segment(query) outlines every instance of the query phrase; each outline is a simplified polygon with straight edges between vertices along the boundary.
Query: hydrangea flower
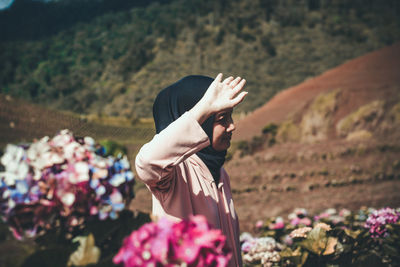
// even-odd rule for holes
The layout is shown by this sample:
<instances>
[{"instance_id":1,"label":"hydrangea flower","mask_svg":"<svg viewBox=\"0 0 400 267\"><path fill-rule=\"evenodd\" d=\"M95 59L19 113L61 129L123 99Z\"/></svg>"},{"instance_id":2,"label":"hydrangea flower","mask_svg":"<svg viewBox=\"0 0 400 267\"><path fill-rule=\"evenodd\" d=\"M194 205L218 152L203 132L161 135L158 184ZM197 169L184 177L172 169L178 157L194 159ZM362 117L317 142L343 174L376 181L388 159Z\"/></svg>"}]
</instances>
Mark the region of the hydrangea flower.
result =
<instances>
[{"instance_id":1,"label":"hydrangea flower","mask_svg":"<svg viewBox=\"0 0 400 267\"><path fill-rule=\"evenodd\" d=\"M243 258L244 262L249 264L257 262L261 262L262 266L272 266L275 262L275 264L279 262L281 258L279 252L283 249L283 245L277 242L271 237L264 237L254 238L248 235L241 237L241 241L244 240L241 248L243 253L244 253Z\"/></svg>"},{"instance_id":2,"label":"hydrangea flower","mask_svg":"<svg viewBox=\"0 0 400 267\"><path fill-rule=\"evenodd\" d=\"M225 242L226 238L222 234L220 230L211 228L203 215L191 216L189 220L183 220L175 223L165 218L160 219L159 221L146 224L126 237L120 250L113 260L115 264L123 263L124 267L147 266L186 266L214 266L221 267L226 266L229 262L231 255Z\"/></svg>"},{"instance_id":3,"label":"hydrangea flower","mask_svg":"<svg viewBox=\"0 0 400 267\"><path fill-rule=\"evenodd\" d=\"M28 145L7 145L0 162L4 167L4 171L0 173L0 216L8 223L16 237L31 236L61 223L67 230L83 224L90 216L97 216L101 219L116 218L118 214L125 206L125 202L130 200L133 196L133 189L134 177L126 157L105 157L96 153L97 149L95 142L91 137L77 138L68 130L63 130L52 138L45 137Z\"/></svg>"},{"instance_id":4,"label":"hydrangea flower","mask_svg":"<svg viewBox=\"0 0 400 267\"><path fill-rule=\"evenodd\" d=\"M365 227L368 228L370 233L373 238L385 237L388 235L386 227L387 224L393 224L399 221L400 213L398 212L394 209L387 207L379 210L375 210L370 213L365 223Z\"/></svg>"},{"instance_id":5,"label":"hydrangea flower","mask_svg":"<svg viewBox=\"0 0 400 267\"><path fill-rule=\"evenodd\" d=\"M274 222L273 224L272 222L269 226L270 229L276 230L285 228L285 224L283 218L281 217L277 217Z\"/></svg>"},{"instance_id":6,"label":"hydrangea flower","mask_svg":"<svg viewBox=\"0 0 400 267\"><path fill-rule=\"evenodd\" d=\"M306 209L302 208L296 208L293 212L288 215L288 218L292 226L296 226L301 225L310 226L312 223L311 219L307 217L308 213Z\"/></svg>"},{"instance_id":7,"label":"hydrangea flower","mask_svg":"<svg viewBox=\"0 0 400 267\"><path fill-rule=\"evenodd\" d=\"M262 220L258 220L255 224L255 228L257 229L261 229L263 227L264 223Z\"/></svg>"},{"instance_id":8,"label":"hydrangea flower","mask_svg":"<svg viewBox=\"0 0 400 267\"><path fill-rule=\"evenodd\" d=\"M340 210L339 214L338 212L337 214L337 210L333 208L329 208L331 209L327 209L319 214L315 216L314 215L314 220L317 221L326 221L334 224L338 224L345 221L345 218L350 215L351 215L351 212L349 210L345 209Z\"/></svg>"}]
</instances>

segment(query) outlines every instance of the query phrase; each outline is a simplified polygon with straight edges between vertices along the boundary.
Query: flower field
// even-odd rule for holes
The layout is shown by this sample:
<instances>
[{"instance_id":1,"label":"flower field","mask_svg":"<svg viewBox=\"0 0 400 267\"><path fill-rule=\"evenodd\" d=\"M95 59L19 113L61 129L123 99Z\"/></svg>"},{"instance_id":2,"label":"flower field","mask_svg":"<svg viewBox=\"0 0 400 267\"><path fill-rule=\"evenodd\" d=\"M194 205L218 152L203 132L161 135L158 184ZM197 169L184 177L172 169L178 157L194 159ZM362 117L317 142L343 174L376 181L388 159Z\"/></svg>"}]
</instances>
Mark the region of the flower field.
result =
<instances>
[{"instance_id":1,"label":"flower field","mask_svg":"<svg viewBox=\"0 0 400 267\"><path fill-rule=\"evenodd\" d=\"M111 146L103 147L90 137L76 137L68 130L63 130L53 137L44 137L29 144L7 145L1 157L0 182L0 215L3 221L0 225L0 266L122 266L128 267L141 266L227 266L231 253L220 230L213 229L201 215L179 222L172 222L162 218L151 223L149 214L129 211L128 205L134 196L133 188L135 180L127 157L121 154L113 155ZM305 209L296 209L285 218L279 216L255 222L253 233L243 232L240 237L244 266L400 266L400 210L388 207L377 209L364 207L357 211L328 209L316 214L311 214ZM14 251L10 255L3 251Z\"/></svg>"},{"instance_id":2,"label":"flower field","mask_svg":"<svg viewBox=\"0 0 400 267\"><path fill-rule=\"evenodd\" d=\"M246 232L241 234L242 249L243 257L246 266L399 266L400 262L400 209L384 208L378 210L365 207L354 213L346 209L338 211L332 208L311 216L305 209L295 209L286 220L281 217L270 218L265 221L257 221L255 225L256 236Z\"/></svg>"}]
</instances>

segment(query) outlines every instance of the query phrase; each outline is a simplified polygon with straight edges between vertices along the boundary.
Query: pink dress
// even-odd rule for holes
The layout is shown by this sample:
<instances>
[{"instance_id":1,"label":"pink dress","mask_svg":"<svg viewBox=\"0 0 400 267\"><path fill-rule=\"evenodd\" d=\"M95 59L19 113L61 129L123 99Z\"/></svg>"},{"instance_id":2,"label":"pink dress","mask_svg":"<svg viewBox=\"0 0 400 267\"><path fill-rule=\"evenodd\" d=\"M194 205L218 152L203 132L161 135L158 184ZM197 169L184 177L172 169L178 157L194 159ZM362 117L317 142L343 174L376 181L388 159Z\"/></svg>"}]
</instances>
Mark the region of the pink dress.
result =
<instances>
[{"instance_id":1,"label":"pink dress","mask_svg":"<svg viewBox=\"0 0 400 267\"><path fill-rule=\"evenodd\" d=\"M217 228L222 230L233 253L229 266L242 266L239 238L239 225L232 198L229 177L222 167L219 184L217 185L206 165L195 153L208 146L210 142L208 137L197 121L187 112L158 134L148 143L143 146L137 155L135 164L137 173L140 179L145 183L152 193L152 209L153 215L160 217L164 216L174 220L187 218L191 215L204 215L210 224Z\"/></svg>"}]
</instances>

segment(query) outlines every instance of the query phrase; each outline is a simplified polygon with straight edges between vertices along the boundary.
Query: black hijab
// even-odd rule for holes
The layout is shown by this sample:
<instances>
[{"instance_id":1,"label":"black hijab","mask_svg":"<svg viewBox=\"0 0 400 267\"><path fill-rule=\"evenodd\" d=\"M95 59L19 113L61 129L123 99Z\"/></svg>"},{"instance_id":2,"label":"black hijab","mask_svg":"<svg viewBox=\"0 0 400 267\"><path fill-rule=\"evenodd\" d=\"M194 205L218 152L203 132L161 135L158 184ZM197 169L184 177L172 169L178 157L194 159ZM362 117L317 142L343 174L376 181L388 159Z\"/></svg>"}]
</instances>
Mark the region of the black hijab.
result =
<instances>
[{"instance_id":1,"label":"black hijab","mask_svg":"<svg viewBox=\"0 0 400 267\"><path fill-rule=\"evenodd\" d=\"M202 97L214 79L205 76L195 75L185 77L173 84L163 89L157 96L153 105L153 115L155 123L156 131L158 134L171 123L177 119L183 114L191 109ZM206 164L213 177L215 182L218 184L220 177L220 170L225 161L226 151L217 151L212 148L212 144L196 153L196 155ZM215 115L213 115L204 122L201 126L209 138L212 143L213 124L215 119Z\"/></svg>"}]
</instances>

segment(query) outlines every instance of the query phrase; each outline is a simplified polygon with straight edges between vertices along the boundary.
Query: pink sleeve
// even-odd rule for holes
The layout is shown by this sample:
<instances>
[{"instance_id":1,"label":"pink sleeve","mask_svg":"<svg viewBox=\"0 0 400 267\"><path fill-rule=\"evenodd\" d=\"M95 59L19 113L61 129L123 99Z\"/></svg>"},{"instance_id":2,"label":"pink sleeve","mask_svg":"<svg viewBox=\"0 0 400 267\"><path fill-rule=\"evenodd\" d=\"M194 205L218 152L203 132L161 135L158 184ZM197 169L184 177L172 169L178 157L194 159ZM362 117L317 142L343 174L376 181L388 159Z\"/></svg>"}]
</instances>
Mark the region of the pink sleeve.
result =
<instances>
[{"instance_id":1,"label":"pink sleeve","mask_svg":"<svg viewBox=\"0 0 400 267\"><path fill-rule=\"evenodd\" d=\"M141 148L137 156L136 155L135 165L137 173L140 179L150 187L154 187L165 179L171 178L174 167L193 154L208 146L210 142L208 137L197 121L186 112L179 118L158 134L154 136L152 140Z\"/></svg>"}]
</instances>

